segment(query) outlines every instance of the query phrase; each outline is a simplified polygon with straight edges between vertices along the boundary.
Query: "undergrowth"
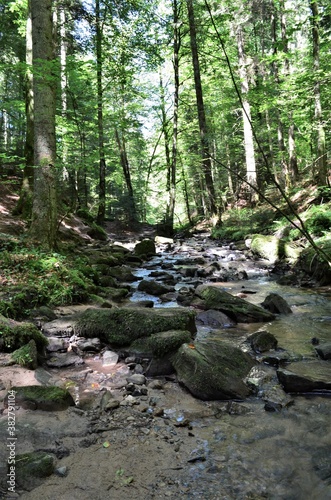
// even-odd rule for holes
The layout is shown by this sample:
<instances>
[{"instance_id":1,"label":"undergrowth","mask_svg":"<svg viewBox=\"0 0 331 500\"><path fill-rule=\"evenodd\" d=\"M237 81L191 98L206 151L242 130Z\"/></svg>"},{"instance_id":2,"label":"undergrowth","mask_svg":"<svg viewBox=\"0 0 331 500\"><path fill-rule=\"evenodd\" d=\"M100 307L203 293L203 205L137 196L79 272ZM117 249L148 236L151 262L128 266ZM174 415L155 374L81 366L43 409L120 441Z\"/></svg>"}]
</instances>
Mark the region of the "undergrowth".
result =
<instances>
[{"instance_id":1,"label":"undergrowth","mask_svg":"<svg viewBox=\"0 0 331 500\"><path fill-rule=\"evenodd\" d=\"M21 245L10 251L4 248L0 254L0 283L2 290L0 298L0 314L16 319L27 317L32 309L44 305L55 306L78 303L87 300L95 288L93 283L94 275L93 270L85 263L83 259L73 258L56 253L48 254L35 248L28 248Z\"/></svg>"}]
</instances>

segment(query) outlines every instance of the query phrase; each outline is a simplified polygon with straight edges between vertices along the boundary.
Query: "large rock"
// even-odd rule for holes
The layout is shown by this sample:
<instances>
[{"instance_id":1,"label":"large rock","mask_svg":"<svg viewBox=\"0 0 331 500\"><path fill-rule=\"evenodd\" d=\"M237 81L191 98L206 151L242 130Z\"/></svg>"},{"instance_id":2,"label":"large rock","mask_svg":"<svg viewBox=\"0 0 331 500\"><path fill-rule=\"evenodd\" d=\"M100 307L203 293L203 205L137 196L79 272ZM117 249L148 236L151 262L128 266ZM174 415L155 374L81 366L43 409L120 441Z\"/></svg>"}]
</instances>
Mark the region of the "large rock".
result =
<instances>
[{"instance_id":1,"label":"large rock","mask_svg":"<svg viewBox=\"0 0 331 500\"><path fill-rule=\"evenodd\" d=\"M247 338L247 340L254 351L258 353L265 352L270 350L277 349L278 342L274 335L267 331L262 330L254 333Z\"/></svg>"},{"instance_id":2,"label":"large rock","mask_svg":"<svg viewBox=\"0 0 331 500\"><path fill-rule=\"evenodd\" d=\"M143 291L148 294L156 296L160 296L167 293L172 292L176 289L173 287L166 286L153 280L143 280L138 284L138 289L139 291Z\"/></svg>"},{"instance_id":3,"label":"large rock","mask_svg":"<svg viewBox=\"0 0 331 500\"><path fill-rule=\"evenodd\" d=\"M204 309L214 309L222 312L237 322L249 323L256 322L267 322L275 319L275 316L271 313L260 307L252 304L238 297L236 297L216 286L200 285L195 289L195 295L201 299L198 305ZM195 303L193 298L193 304Z\"/></svg>"},{"instance_id":4,"label":"large rock","mask_svg":"<svg viewBox=\"0 0 331 500\"><path fill-rule=\"evenodd\" d=\"M276 263L283 254L284 252L284 245L283 241L275 236L269 235L263 235L257 234L252 237L250 245L251 251L255 254L271 262L272 263Z\"/></svg>"},{"instance_id":5,"label":"large rock","mask_svg":"<svg viewBox=\"0 0 331 500\"><path fill-rule=\"evenodd\" d=\"M325 256L324 258L316 253L316 250L310 246L303 250L295 267L295 270L302 271L314 279L319 281L321 285L327 285L331 283L331 270L330 266L331 256L331 238L325 239L326 238L315 239L315 244L324 252Z\"/></svg>"},{"instance_id":6,"label":"large rock","mask_svg":"<svg viewBox=\"0 0 331 500\"><path fill-rule=\"evenodd\" d=\"M316 347L315 348L316 351L321 358L325 360L330 360L331 358L331 342L326 342Z\"/></svg>"},{"instance_id":7,"label":"large rock","mask_svg":"<svg viewBox=\"0 0 331 500\"><path fill-rule=\"evenodd\" d=\"M53 474L55 467L55 458L53 454L42 451L34 451L34 452L22 454L16 456L15 478L19 487L30 490L41 484L43 479Z\"/></svg>"},{"instance_id":8,"label":"large rock","mask_svg":"<svg viewBox=\"0 0 331 500\"><path fill-rule=\"evenodd\" d=\"M171 357L171 361L177 373L178 379L195 397L204 400L217 400L244 399L250 394L250 390L243 380L247 375L254 364L253 359L247 354L241 351L239 348L231 346L225 342L212 340L214 341L204 341L198 342L193 345L189 344L182 345L178 351Z\"/></svg>"},{"instance_id":9,"label":"large rock","mask_svg":"<svg viewBox=\"0 0 331 500\"><path fill-rule=\"evenodd\" d=\"M320 361L307 362L298 362L290 364L285 368L281 368L277 370L278 379L283 386L286 392L295 393L304 393L326 391L331 391L331 364L326 361Z\"/></svg>"},{"instance_id":10,"label":"large rock","mask_svg":"<svg viewBox=\"0 0 331 500\"><path fill-rule=\"evenodd\" d=\"M228 328L234 326L235 324L227 315L219 311L213 310L209 310L205 311L197 313L197 323L217 329L224 328Z\"/></svg>"},{"instance_id":11,"label":"large rock","mask_svg":"<svg viewBox=\"0 0 331 500\"><path fill-rule=\"evenodd\" d=\"M195 315L194 311L181 308L149 309L148 308L116 308L112 309L88 309L78 318L74 326L75 334L85 337L97 337L101 340L114 346L125 346L130 344L136 339L149 336L156 333L171 330L184 330L192 333L196 333L195 319Z\"/></svg>"},{"instance_id":12,"label":"large rock","mask_svg":"<svg viewBox=\"0 0 331 500\"><path fill-rule=\"evenodd\" d=\"M261 305L264 308L273 313L278 314L288 314L292 313L292 311L290 307L284 298L279 295L275 293L270 293L265 299Z\"/></svg>"},{"instance_id":13,"label":"large rock","mask_svg":"<svg viewBox=\"0 0 331 500\"><path fill-rule=\"evenodd\" d=\"M47 386L29 385L31 386L11 387L10 393L15 392L15 404L21 406L25 409L51 411L64 410L71 406L75 405L73 398L67 390L54 386ZM8 406L8 393L5 399L5 406Z\"/></svg>"},{"instance_id":14,"label":"large rock","mask_svg":"<svg viewBox=\"0 0 331 500\"><path fill-rule=\"evenodd\" d=\"M130 347L130 350L136 354L141 354L153 357L161 358L177 350L182 344L191 342L192 337L192 333L188 331L174 330L163 332L154 334L148 337L139 339L133 342Z\"/></svg>"},{"instance_id":15,"label":"large rock","mask_svg":"<svg viewBox=\"0 0 331 500\"><path fill-rule=\"evenodd\" d=\"M139 256L147 255L153 255L156 253L156 249L154 241L149 239L144 239L144 240L136 244L135 248L134 249L134 253Z\"/></svg>"}]
</instances>

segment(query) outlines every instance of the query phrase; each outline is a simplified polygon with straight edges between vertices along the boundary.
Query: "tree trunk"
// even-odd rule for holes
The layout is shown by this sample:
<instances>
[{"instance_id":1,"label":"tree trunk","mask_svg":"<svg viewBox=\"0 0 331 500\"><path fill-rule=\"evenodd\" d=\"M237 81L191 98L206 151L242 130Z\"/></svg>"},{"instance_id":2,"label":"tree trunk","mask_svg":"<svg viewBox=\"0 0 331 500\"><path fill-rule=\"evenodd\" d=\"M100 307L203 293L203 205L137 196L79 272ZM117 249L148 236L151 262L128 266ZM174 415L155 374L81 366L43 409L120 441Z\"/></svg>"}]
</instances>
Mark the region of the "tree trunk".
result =
<instances>
[{"instance_id":1,"label":"tree trunk","mask_svg":"<svg viewBox=\"0 0 331 500\"><path fill-rule=\"evenodd\" d=\"M129 222L137 222L137 216L135 204L133 188L131 178L130 168L126 149L125 140L123 134L121 139L119 132L115 128L115 133L116 141L118 145L120 155L120 159L126 184L126 186L128 191L129 199L128 216Z\"/></svg>"},{"instance_id":2,"label":"tree trunk","mask_svg":"<svg viewBox=\"0 0 331 500\"><path fill-rule=\"evenodd\" d=\"M202 154L202 165L208 198L208 204L207 206L210 216L220 216L219 210L217 209L216 196L213 182L210 149L207 126L201 81L201 77L197 43L193 0L187 0L188 15L190 35L190 40L195 87L198 116Z\"/></svg>"},{"instance_id":3,"label":"tree trunk","mask_svg":"<svg viewBox=\"0 0 331 500\"><path fill-rule=\"evenodd\" d=\"M14 214L20 214L26 218L30 218L32 209L33 197L34 169L34 117L33 88L33 77L31 69L33 63L32 50L32 32L31 9L30 0L28 1L28 13L26 27L26 60L27 68L25 78L25 100L26 122L25 147L25 164L23 174L23 178L20 197L14 210Z\"/></svg>"},{"instance_id":4,"label":"tree trunk","mask_svg":"<svg viewBox=\"0 0 331 500\"><path fill-rule=\"evenodd\" d=\"M318 4L317 0L310 0L310 7L312 14L311 19L313 43L313 73L315 76L314 90L315 104L315 119L317 130L317 158L316 163L318 171L316 176L318 180L319 185L328 185L326 147L322 108L321 101L321 93L319 76L320 66L319 54L320 50L319 31L319 17Z\"/></svg>"},{"instance_id":5,"label":"tree trunk","mask_svg":"<svg viewBox=\"0 0 331 500\"><path fill-rule=\"evenodd\" d=\"M102 55L102 32L100 6L100 0L96 0L96 48L97 70L97 100L98 132L99 156L99 202L97 218L97 222L99 225L103 225L105 220L106 200L106 165L104 147L104 138L103 115L103 98L102 75L103 66Z\"/></svg>"},{"instance_id":6,"label":"tree trunk","mask_svg":"<svg viewBox=\"0 0 331 500\"><path fill-rule=\"evenodd\" d=\"M176 174L177 166L178 144L178 119L179 97L179 53L181 42L181 37L179 23L179 8L177 0L173 0L173 24L174 28L173 51L174 81L174 95L173 118L173 129L172 152L170 171L168 169L168 198L165 219L165 234L169 235L169 236L173 234L174 226L174 215L176 195Z\"/></svg>"},{"instance_id":7,"label":"tree trunk","mask_svg":"<svg viewBox=\"0 0 331 500\"><path fill-rule=\"evenodd\" d=\"M35 166L34 195L31 226L29 232L31 239L36 240L42 246L52 250L56 245L57 223L57 204L55 170L56 152L55 125L55 80L53 72L54 57L53 46L52 0L31 0L34 83L33 87L34 95L34 159Z\"/></svg>"},{"instance_id":8,"label":"tree trunk","mask_svg":"<svg viewBox=\"0 0 331 500\"><path fill-rule=\"evenodd\" d=\"M244 48L242 28L239 24L237 28L237 39L239 66L239 74L241 81L241 88L243 112L244 145L245 149L246 167L246 177L248 182L253 186L257 186L257 177L254 148L253 133L251 123L251 114L250 105L247 96L249 89L247 70L247 63L246 56ZM254 205L258 200L258 196L256 191L249 186L250 200Z\"/></svg>"}]
</instances>

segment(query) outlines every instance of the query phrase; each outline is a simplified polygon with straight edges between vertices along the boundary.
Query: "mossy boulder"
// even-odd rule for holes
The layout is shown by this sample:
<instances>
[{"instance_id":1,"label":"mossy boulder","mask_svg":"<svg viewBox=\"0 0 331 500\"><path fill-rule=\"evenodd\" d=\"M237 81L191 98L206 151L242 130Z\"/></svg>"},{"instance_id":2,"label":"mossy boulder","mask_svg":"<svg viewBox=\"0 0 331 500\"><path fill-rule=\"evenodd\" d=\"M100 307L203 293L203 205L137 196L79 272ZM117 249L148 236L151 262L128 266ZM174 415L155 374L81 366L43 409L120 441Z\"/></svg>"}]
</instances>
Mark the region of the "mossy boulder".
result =
<instances>
[{"instance_id":1,"label":"mossy boulder","mask_svg":"<svg viewBox=\"0 0 331 500\"><path fill-rule=\"evenodd\" d=\"M255 352L265 352L277 348L278 342L274 335L269 332L265 330L261 330L254 333L247 338L247 340Z\"/></svg>"},{"instance_id":2,"label":"mossy boulder","mask_svg":"<svg viewBox=\"0 0 331 500\"><path fill-rule=\"evenodd\" d=\"M42 479L47 477L54 473L55 465L55 456L49 453L41 451L36 451L28 453L22 454L15 456L15 479L17 483L17 486L26 489L32 489L40 484Z\"/></svg>"},{"instance_id":3,"label":"mossy boulder","mask_svg":"<svg viewBox=\"0 0 331 500\"><path fill-rule=\"evenodd\" d=\"M71 395L67 390L54 386L46 386L33 385L27 386L12 387L10 390L15 392L15 404L19 405L26 409L34 410L55 411L65 410L70 406L74 406L75 404ZM8 399L6 395L5 403L6 407L8 403Z\"/></svg>"},{"instance_id":4,"label":"mossy boulder","mask_svg":"<svg viewBox=\"0 0 331 500\"><path fill-rule=\"evenodd\" d=\"M154 334L149 337L139 339L133 342L130 347L130 351L148 356L149 355L158 358L162 358L177 350L182 344L191 342L192 337L192 333L188 331L173 330Z\"/></svg>"},{"instance_id":5,"label":"mossy boulder","mask_svg":"<svg viewBox=\"0 0 331 500\"><path fill-rule=\"evenodd\" d=\"M108 237L108 236L105 230L100 226L94 223L92 223L90 228L87 231L87 235L96 240L107 241Z\"/></svg>"},{"instance_id":6,"label":"mossy boulder","mask_svg":"<svg viewBox=\"0 0 331 500\"><path fill-rule=\"evenodd\" d=\"M48 342L46 337L36 328L36 326L30 323L20 323L13 320L10 320L0 315L0 350L7 352L12 352L26 345L30 340L34 340L38 352L43 353L44 349Z\"/></svg>"},{"instance_id":7,"label":"mossy boulder","mask_svg":"<svg viewBox=\"0 0 331 500\"><path fill-rule=\"evenodd\" d=\"M147 255L145 256L151 255L155 255L156 251L155 243L153 240L149 239L145 239L135 245L134 252L136 255L140 256Z\"/></svg>"},{"instance_id":8,"label":"mossy boulder","mask_svg":"<svg viewBox=\"0 0 331 500\"><path fill-rule=\"evenodd\" d=\"M17 350L13 352L11 356L13 361L23 367L33 370L37 368L38 364L38 356L36 344L32 338L28 343Z\"/></svg>"},{"instance_id":9,"label":"mossy boulder","mask_svg":"<svg viewBox=\"0 0 331 500\"><path fill-rule=\"evenodd\" d=\"M126 266L119 266L121 267L117 267L111 268L109 269L107 274L113 277L118 281L123 282L132 282L137 281L138 278L132 273L132 269L130 267Z\"/></svg>"},{"instance_id":10,"label":"mossy boulder","mask_svg":"<svg viewBox=\"0 0 331 500\"><path fill-rule=\"evenodd\" d=\"M77 319L74 325L74 331L77 335L89 338L93 337L97 337L101 340L114 346L125 346L140 338L149 336L153 334L170 330L180 330L189 331L192 333L196 333L195 318L195 314L193 311L179 308L151 309L147 308L116 308L112 309L88 309Z\"/></svg>"},{"instance_id":11,"label":"mossy boulder","mask_svg":"<svg viewBox=\"0 0 331 500\"><path fill-rule=\"evenodd\" d=\"M270 293L265 299L262 303L262 307L273 313L278 314L291 314L292 312L291 308L288 304L285 299L278 294L274 293Z\"/></svg>"},{"instance_id":12,"label":"mossy boulder","mask_svg":"<svg viewBox=\"0 0 331 500\"><path fill-rule=\"evenodd\" d=\"M331 237L327 238L322 238L315 240L316 245L322 249L326 256L324 259L322 256L317 254L315 248L309 247L303 250L297 263L295 267L295 270L303 271L306 275L320 282L321 285L329 285L331 282L331 268L330 264L331 260Z\"/></svg>"},{"instance_id":13,"label":"mossy boulder","mask_svg":"<svg viewBox=\"0 0 331 500\"><path fill-rule=\"evenodd\" d=\"M248 354L243 352L238 348L230 345L225 342L213 340L214 341L202 341L192 344L184 344L179 349L170 359L176 371L179 382L181 383L196 397L203 400L214 400L245 399L250 393L250 389L243 381L251 369L254 365L254 361Z\"/></svg>"},{"instance_id":14,"label":"mossy boulder","mask_svg":"<svg viewBox=\"0 0 331 500\"><path fill-rule=\"evenodd\" d=\"M199 285L195 291L195 296L197 300L193 299L192 305L196 302L204 310L212 309L223 312L225 314L234 321L246 323L263 322L267 322L275 319L275 316L261 307L255 305L248 302L243 299L234 296L222 290L220 287L207 285Z\"/></svg>"},{"instance_id":15,"label":"mossy boulder","mask_svg":"<svg viewBox=\"0 0 331 500\"><path fill-rule=\"evenodd\" d=\"M284 241L275 236L269 235L263 235L257 234L253 236L251 242L251 251L255 254L271 262L272 263L276 263L284 254Z\"/></svg>"},{"instance_id":16,"label":"mossy boulder","mask_svg":"<svg viewBox=\"0 0 331 500\"><path fill-rule=\"evenodd\" d=\"M99 295L104 298L115 302L119 302L123 299L129 294L129 290L125 288L104 287L99 290Z\"/></svg>"}]
</instances>

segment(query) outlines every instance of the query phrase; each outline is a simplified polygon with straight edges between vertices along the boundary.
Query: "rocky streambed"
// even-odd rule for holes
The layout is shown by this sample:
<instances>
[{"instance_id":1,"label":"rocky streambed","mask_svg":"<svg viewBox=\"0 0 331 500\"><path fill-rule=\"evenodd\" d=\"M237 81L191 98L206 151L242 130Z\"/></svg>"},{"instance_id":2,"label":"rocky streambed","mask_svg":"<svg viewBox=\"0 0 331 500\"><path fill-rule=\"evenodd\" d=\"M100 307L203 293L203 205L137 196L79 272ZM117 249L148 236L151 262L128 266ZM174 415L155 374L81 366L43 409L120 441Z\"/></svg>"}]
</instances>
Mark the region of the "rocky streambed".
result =
<instances>
[{"instance_id":1,"label":"rocky streambed","mask_svg":"<svg viewBox=\"0 0 331 500\"><path fill-rule=\"evenodd\" d=\"M317 291L281 285L274 279L276 267L266 260L255 259L235 247L220 247L200 234L197 238L175 243L159 238L157 254L141 264L134 258L109 274L117 283L115 290L130 290L129 294L111 291L119 300L57 309L55 320L40 319L40 325L49 340L44 364L33 371L8 363L9 355L3 355L0 376L4 404L0 421L1 449L1 493L4 498L43 499L137 499L171 498L236 499L331 499L331 464L330 397L331 381L330 352L331 333L330 294L326 287ZM10 410L14 410L16 430L15 452L17 456L15 492L8 490L8 422ZM8 389L39 385L34 394L17 388L15 408L11 408ZM44 387L60 389L53 398L43 392ZM134 246L128 241L125 245L131 251Z\"/></svg>"}]
</instances>

